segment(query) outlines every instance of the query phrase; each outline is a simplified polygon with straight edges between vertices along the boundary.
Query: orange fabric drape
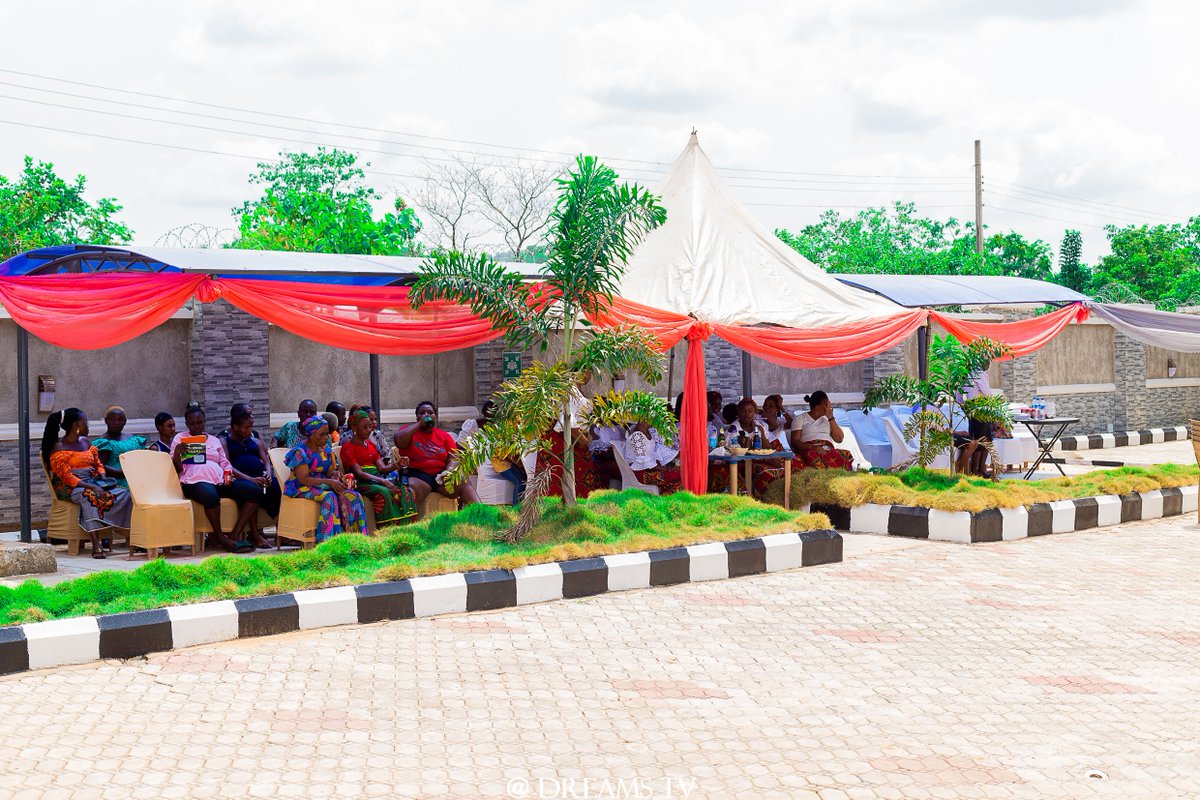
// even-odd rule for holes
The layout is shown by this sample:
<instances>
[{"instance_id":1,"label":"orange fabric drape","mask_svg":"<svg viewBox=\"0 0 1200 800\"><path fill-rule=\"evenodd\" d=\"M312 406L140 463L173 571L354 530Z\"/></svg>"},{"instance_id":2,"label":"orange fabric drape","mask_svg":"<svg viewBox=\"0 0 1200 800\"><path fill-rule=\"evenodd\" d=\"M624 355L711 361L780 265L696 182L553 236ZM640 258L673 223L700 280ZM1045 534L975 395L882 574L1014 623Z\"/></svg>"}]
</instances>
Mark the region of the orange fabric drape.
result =
<instances>
[{"instance_id":1,"label":"orange fabric drape","mask_svg":"<svg viewBox=\"0 0 1200 800\"><path fill-rule=\"evenodd\" d=\"M1076 303L1042 316L1005 323L994 323L976 322L948 316L936 311L929 311L930 319L940 325L949 333L965 344L979 337L987 337L1010 346L1012 355L1000 360L1026 355L1044 346L1072 322L1082 322L1088 318L1089 312L1085 305Z\"/></svg>"},{"instance_id":2,"label":"orange fabric drape","mask_svg":"<svg viewBox=\"0 0 1200 800\"><path fill-rule=\"evenodd\" d=\"M411 308L408 287L366 287L266 280L225 278L211 282L221 297L240 309L277 325L299 336L344 349L384 355L427 355L476 346L503 335L462 305L444 302L427 303L418 311Z\"/></svg>"},{"instance_id":3,"label":"orange fabric drape","mask_svg":"<svg viewBox=\"0 0 1200 800\"><path fill-rule=\"evenodd\" d=\"M737 347L776 364L797 368L822 368L865 359L900 344L925 323L927 312L923 309L914 309L887 317L821 328L756 327L732 325L714 325L714 333Z\"/></svg>"},{"instance_id":4,"label":"orange fabric drape","mask_svg":"<svg viewBox=\"0 0 1200 800\"><path fill-rule=\"evenodd\" d=\"M66 349L87 350L107 348L130 340L164 323L190 299L207 278L201 275L177 274L116 273L112 274L60 274L40 276L6 277L0 280L0 301L20 326L44 341Z\"/></svg>"},{"instance_id":5,"label":"orange fabric drape","mask_svg":"<svg viewBox=\"0 0 1200 800\"><path fill-rule=\"evenodd\" d=\"M706 323L694 321L686 334L688 343L680 424L680 454L682 489L697 494L704 494L707 490L708 477L707 396L704 343L712 333L712 327Z\"/></svg>"},{"instance_id":6,"label":"orange fabric drape","mask_svg":"<svg viewBox=\"0 0 1200 800\"><path fill-rule=\"evenodd\" d=\"M654 334L659 341L661 350L667 350L684 338L697 320L691 317L672 312L659 310L639 303L618 297L613 299L607 308L588 318L597 327L613 327L623 325L632 325L646 330Z\"/></svg>"}]
</instances>

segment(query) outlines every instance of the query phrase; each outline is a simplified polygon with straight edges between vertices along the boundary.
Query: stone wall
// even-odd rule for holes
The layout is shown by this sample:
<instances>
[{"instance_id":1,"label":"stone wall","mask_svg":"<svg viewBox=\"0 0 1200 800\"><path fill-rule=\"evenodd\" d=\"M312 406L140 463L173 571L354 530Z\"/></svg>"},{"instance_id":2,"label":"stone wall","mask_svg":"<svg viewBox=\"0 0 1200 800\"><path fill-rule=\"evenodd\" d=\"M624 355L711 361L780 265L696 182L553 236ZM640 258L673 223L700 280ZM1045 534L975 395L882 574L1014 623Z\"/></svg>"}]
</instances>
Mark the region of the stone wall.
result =
<instances>
[{"instance_id":1,"label":"stone wall","mask_svg":"<svg viewBox=\"0 0 1200 800\"><path fill-rule=\"evenodd\" d=\"M225 424L230 406L238 402L246 402L261 416L269 405L269 324L238 309L222 300L209 304L196 304L192 326L190 370L191 384L191 400L201 403L211 418Z\"/></svg>"}]
</instances>

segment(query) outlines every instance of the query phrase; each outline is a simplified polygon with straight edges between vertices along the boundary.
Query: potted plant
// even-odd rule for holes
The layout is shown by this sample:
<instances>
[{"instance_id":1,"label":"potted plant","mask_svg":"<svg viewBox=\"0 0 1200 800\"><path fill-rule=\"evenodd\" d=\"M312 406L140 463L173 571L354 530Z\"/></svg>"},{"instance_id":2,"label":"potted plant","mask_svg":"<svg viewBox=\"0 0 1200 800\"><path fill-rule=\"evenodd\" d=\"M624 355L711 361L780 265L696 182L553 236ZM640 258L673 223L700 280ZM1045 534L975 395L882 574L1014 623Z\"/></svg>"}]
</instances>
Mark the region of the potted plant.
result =
<instances>
[{"instance_id":1,"label":"potted plant","mask_svg":"<svg viewBox=\"0 0 1200 800\"><path fill-rule=\"evenodd\" d=\"M921 380L905 375L890 375L882 379L865 394L863 413L879 405L896 403L917 407L902 433L907 439L919 438L919 447L913 462L926 469L940 453L953 450L955 433L953 421L961 416L987 423L998 423L1011 428L1012 419L1007 400L1002 394L981 395L964 400L965 391L972 383L976 374L987 369L992 360L1011 353L1008 346L983 336L964 346L950 336L936 336L931 345L926 379ZM993 465L993 478L998 480L997 453L989 438L972 440L987 450ZM950 470L954 472L954 459L950 458ZM905 469L909 462L896 466Z\"/></svg>"},{"instance_id":2,"label":"potted plant","mask_svg":"<svg viewBox=\"0 0 1200 800\"><path fill-rule=\"evenodd\" d=\"M1177 370L1177 364L1174 358L1168 358L1167 363L1167 377L1171 378L1175 377Z\"/></svg>"}]
</instances>

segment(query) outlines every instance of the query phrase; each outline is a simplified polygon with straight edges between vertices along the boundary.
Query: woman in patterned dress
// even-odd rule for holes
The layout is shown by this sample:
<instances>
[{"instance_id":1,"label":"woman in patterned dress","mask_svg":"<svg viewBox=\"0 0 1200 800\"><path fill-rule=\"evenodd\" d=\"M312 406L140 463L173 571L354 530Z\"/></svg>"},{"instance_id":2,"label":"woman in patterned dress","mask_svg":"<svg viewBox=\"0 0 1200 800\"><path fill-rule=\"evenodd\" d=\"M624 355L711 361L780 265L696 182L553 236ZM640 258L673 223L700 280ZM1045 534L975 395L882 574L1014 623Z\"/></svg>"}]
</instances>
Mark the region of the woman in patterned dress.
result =
<instances>
[{"instance_id":1,"label":"woman in patterned dress","mask_svg":"<svg viewBox=\"0 0 1200 800\"><path fill-rule=\"evenodd\" d=\"M365 511L362 495L345 487L341 474L336 468L331 450L326 446L329 438L328 424L321 415L312 415L299 424L302 440L285 455L285 463L293 472L284 487L284 495L312 500L320 504L315 538L318 543L343 533L366 533Z\"/></svg>"},{"instance_id":2,"label":"woman in patterned dress","mask_svg":"<svg viewBox=\"0 0 1200 800\"><path fill-rule=\"evenodd\" d=\"M41 446L42 461L49 474L56 497L77 503L80 508L79 526L88 533L91 540L93 559L105 558L98 532L106 527L129 528L133 505L129 490L118 485L114 479L108 478L98 452L88 439L88 418L79 408L69 408L51 415L46 423ZM64 434L59 437L60 427Z\"/></svg>"},{"instance_id":3,"label":"woman in patterned dress","mask_svg":"<svg viewBox=\"0 0 1200 800\"><path fill-rule=\"evenodd\" d=\"M791 446L797 457L793 460L793 468L831 468L853 470L853 457L850 452L835 447L844 440L844 434L834 417L832 405L825 391L817 391L803 398L810 404L810 411L796 414L791 430Z\"/></svg>"}]
</instances>

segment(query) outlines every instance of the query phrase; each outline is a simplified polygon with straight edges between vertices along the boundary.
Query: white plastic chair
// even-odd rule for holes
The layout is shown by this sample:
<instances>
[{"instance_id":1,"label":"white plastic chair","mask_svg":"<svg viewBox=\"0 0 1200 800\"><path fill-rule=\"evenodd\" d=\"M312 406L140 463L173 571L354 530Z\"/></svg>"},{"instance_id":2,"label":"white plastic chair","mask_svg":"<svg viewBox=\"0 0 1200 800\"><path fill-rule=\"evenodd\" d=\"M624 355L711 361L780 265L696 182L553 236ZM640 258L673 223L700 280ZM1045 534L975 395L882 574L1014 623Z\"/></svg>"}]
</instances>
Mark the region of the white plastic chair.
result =
<instances>
[{"instance_id":1,"label":"white plastic chair","mask_svg":"<svg viewBox=\"0 0 1200 800\"><path fill-rule=\"evenodd\" d=\"M844 425L839 421L844 437L842 443L836 445L836 447L849 451L854 458L854 464L856 469L869 469L873 466L870 460L866 458L858 442L852 429L849 425Z\"/></svg>"},{"instance_id":2,"label":"white plastic chair","mask_svg":"<svg viewBox=\"0 0 1200 800\"><path fill-rule=\"evenodd\" d=\"M918 451L907 442L893 420L885 417L883 421L891 445L892 459L889 468L893 467L915 458ZM948 469L950 465L950 458L948 453L944 452L938 454L931 464L931 468Z\"/></svg>"},{"instance_id":3,"label":"white plastic chair","mask_svg":"<svg viewBox=\"0 0 1200 800\"><path fill-rule=\"evenodd\" d=\"M641 483L632 469L627 462L623 454L618 447L614 447L612 451L619 471L622 479L622 490L629 489L639 489L650 494L656 495L660 494L659 487Z\"/></svg>"}]
</instances>

